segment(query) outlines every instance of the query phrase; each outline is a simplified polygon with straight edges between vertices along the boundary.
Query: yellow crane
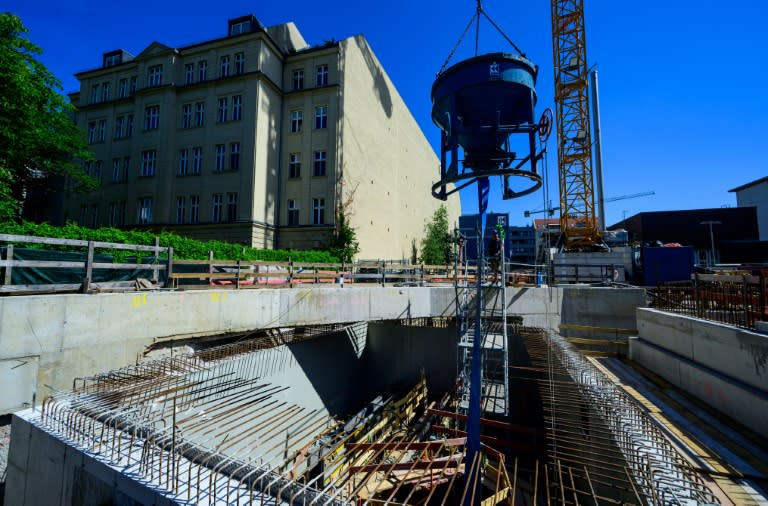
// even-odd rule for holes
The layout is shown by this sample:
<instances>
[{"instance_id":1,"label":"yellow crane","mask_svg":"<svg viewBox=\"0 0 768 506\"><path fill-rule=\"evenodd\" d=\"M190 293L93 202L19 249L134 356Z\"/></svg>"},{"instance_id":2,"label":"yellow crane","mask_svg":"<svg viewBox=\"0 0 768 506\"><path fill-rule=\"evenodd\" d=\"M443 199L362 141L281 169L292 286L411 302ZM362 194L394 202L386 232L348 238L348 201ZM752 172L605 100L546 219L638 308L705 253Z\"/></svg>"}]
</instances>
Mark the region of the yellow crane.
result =
<instances>
[{"instance_id":1,"label":"yellow crane","mask_svg":"<svg viewBox=\"0 0 768 506\"><path fill-rule=\"evenodd\" d=\"M554 91L558 149L558 166L560 201L560 226L564 239L564 249L572 251L590 249L601 242L601 233L596 220L588 87L588 72L583 0L551 0L551 14L554 61Z\"/></svg>"}]
</instances>

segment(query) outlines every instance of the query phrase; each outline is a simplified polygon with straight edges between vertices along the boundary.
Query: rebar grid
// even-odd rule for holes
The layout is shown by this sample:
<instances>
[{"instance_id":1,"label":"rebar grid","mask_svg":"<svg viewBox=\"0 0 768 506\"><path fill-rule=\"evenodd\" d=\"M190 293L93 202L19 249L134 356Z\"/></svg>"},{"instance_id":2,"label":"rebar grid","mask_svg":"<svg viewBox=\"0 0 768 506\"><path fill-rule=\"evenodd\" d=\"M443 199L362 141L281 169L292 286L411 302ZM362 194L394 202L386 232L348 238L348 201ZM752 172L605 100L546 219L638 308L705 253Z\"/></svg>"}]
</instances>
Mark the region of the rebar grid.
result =
<instances>
[{"instance_id":1,"label":"rebar grid","mask_svg":"<svg viewBox=\"0 0 768 506\"><path fill-rule=\"evenodd\" d=\"M634 400L580 354L561 336L539 329L521 329L520 333L528 350L532 365L539 368L543 374L539 380L540 394L544 405L549 457L560 463L589 469L589 474L626 491L642 504L719 504L720 500L705 484L702 478L677 451L654 422L637 404Z\"/></svg>"},{"instance_id":2,"label":"rebar grid","mask_svg":"<svg viewBox=\"0 0 768 506\"><path fill-rule=\"evenodd\" d=\"M291 495L310 501L323 494L310 487L300 487L288 474L275 471L288 467L285 463L295 457L310 439L337 425L326 413L299 406L280 399L287 388L263 382L259 378L283 358L274 347L274 335L261 337L192 354L160 359L83 380L81 388L69 393L56 393L44 402L39 422L79 448L129 472L136 473L154 487L160 488L177 497L203 504L264 501L263 494L286 498ZM322 503L337 504L331 497ZM286 419L292 421L286 429Z\"/></svg>"}]
</instances>

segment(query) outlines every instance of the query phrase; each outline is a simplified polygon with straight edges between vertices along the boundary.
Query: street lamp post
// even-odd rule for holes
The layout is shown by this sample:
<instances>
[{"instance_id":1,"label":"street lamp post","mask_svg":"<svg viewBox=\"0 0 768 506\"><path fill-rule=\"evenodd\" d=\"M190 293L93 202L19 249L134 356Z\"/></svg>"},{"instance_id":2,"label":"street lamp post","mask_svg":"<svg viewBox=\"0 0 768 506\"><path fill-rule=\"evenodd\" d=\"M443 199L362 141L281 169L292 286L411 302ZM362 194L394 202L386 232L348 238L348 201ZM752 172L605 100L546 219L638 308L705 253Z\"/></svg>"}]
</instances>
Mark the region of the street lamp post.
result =
<instances>
[{"instance_id":1,"label":"street lamp post","mask_svg":"<svg viewBox=\"0 0 768 506\"><path fill-rule=\"evenodd\" d=\"M710 234L711 254L711 265L715 265L715 249L714 244L713 225L721 225L722 223L716 220L708 220L700 222L700 225L708 225Z\"/></svg>"}]
</instances>

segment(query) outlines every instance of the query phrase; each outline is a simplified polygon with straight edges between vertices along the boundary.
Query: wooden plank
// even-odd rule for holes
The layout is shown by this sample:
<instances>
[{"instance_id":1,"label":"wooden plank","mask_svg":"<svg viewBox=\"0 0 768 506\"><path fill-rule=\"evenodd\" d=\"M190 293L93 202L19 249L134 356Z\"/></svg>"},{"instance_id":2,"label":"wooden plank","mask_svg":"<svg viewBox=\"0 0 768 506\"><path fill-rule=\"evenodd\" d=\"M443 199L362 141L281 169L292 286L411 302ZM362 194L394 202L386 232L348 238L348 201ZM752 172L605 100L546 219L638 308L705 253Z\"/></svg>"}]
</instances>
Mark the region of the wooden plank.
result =
<instances>
[{"instance_id":1,"label":"wooden plank","mask_svg":"<svg viewBox=\"0 0 768 506\"><path fill-rule=\"evenodd\" d=\"M211 273L202 272L198 273L173 273L170 277L173 279L234 279L238 277L238 273L216 273L218 272Z\"/></svg>"},{"instance_id":2,"label":"wooden plank","mask_svg":"<svg viewBox=\"0 0 768 506\"><path fill-rule=\"evenodd\" d=\"M481 501L481 506L494 506L500 502L506 499L510 495L511 491L511 487L507 487L497 492L493 495Z\"/></svg>"},{"instance_id":3,"label":"wooden plank","mask_svg":"<svg viewBox=\"0 0 768 506\"><path fill-rule=\"evenodd\" d=\"M138 269L145 270L161 271L166 269L166 265L162 264L146 264L124 263L100 263L96 262L98 263L93 263L93 269L98 269L130 270Z\"/></svg>"},{"instance_id":4,"label":"wooden plank","mask_svg":"<svg viewBox=\"0 0 768 506\"><path fill-rule=\"evenodd\" d=\"M17 268L26 267L51 268L78 268L82 269L86 266L84 261L77 262L67 261L48 261L26 260L0 260L0 267L4 266L19 267Z\"/></svg>"},{"instance_id":5,"label":"wooden plank","mask_svg":"<svg viewBox=\"0 0 768 506\"><path fill-rule=\"evenodd\" d=\"M76 291L80 289L82 285L79 283L75 284L49 284L31 285L27 284L23 285L10 285L0 286L0 292L5 293L41 292L73 291Z\"/></svg>"},{"instance_id":6,"label":"wooden plank","mask_svg":"<svg viewBox=\"0 0 768 506\"><path fill-rule=\"evenodd\" d=\"M3 285L11 285L12 283L13 256L13 244L8 244L6 251L6 258L10 263L5 266L4 280Z\"/></svg>"},{"instance_id":7,"label":"wooden plank","mask_svg":"<svg viewBox=\"0 0 768 506\"><path fill-rule=\"evenodd\" d=\"M431 441L421 442L414 442L402 441L374 443L354 443L346 445L346 450L353 451L359 450L361 451L387 449L392 450L402 449L417 450L423 450L431 448L450 447L460 446L466 444L466 438L457 438Z\"/></svg>"},{"instance_id":8,"label":"wooden plank","mask_svg":"<svg viewBox=\"0 0 768 506\"><path fill-rule=\"evenodd\" d=\"M85 276L83 282L82 290L85 294L89 290L89 286L92 279L92 274L94 254L95 247L93 241L88 241L88 249L85 270L86 268Z\"/></svg>"},{"instance_id":9,"label":"wooden plank","mask_svg":"<svg viewBox=\"0 0 768 506\"><path fill-rule=\"evenodd\" d=\"M54 238L21 235L9 234L0 234L0 242L8 242L30 244L40 244L87 247L89 242L85 240L78 240ZM93 241L94 248L101 248L140 251L155 251L155 247L148 245L137 245L118 243L113 243L97 241Z\"/></svg>"},{"instance_id":10,"label":"wooden plank","mask_svg":"<svg viewBox=\"0 0 768 506\"><path fill-rule=\"evenodd\" d=\"M380 463L357 466L350 466L348 470L350 474L361 473L367 473L378 470L390 472L395 471L421 470L436 469L442 470L446 468L454 468L460 465L459 459L464 454L460 454L447 461L423 461L409 462L394 464L384 464Z\"/></svg>"},{"instance_id":11,"label":"wooden plank","mask_svg":"<svg viewBox=\"0 0 768 506\"><path fill-rule=\"evenodd\" d=\"M637 335L638 331L635 329L600 327L583 325L571 324L564 324L562 323L558 325L560 330L570 330L597 333L609 333L627 335Z\"/></svg>"},{"instance_id":12,"label":"wooden plank","mask_svg":"<svg viewBox=\"0 0 768 506\"><path fill-rule=\"evenodd\" d=\"M53 238L29 236L9 234L0 234L0 241L5 242L40 244L59 245L72 246L87 247L89 241L79 240L74 240Z\"/></svg>"}]
</instances>

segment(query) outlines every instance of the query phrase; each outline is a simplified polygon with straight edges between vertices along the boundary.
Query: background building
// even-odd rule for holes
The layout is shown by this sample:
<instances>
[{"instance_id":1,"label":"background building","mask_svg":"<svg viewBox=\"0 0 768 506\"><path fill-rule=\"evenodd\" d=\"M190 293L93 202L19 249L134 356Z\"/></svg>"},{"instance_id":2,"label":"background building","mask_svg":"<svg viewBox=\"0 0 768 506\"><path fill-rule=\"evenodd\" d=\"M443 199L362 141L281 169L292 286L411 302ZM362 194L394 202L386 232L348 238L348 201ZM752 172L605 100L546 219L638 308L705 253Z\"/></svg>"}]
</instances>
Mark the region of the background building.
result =
<instances>
[{"instance_id":1,"label":"background building","mask_svg":"<svg viewBox=\"0 0 768 506\"><path fill-rule=\"evenodd\" d=\"M635 215L607 228L627 230L630 243L651 245L675 243L685 246L692 246L696 252L697 263L709 265L716 263L732 263L766 261L768 258L759 259L760 252L754 251L758 255L754 258L745 258L739 252L742 244L750 244L751 249L758 241L758 221L755 207L739 207L735 208L719 208L688 210L645 212Z\"/></svg>"},{"instance_id":2,"label":"background building","mask_svg":"<svg viewBox=\"0 0 768 506\"><path fill-rule=\"evenodd\" d=\"M85 164L86 171L101 181L100 189L88 195L68 195L60 221L73 220L87 226L110 226L172 230L198 239L221 239L263 248L315 248L327 246L340 208L347 214L361 244L360 257L409 258L413 239L420 242L424 225L441 203L430 196L431 183L438 169L437 157L362 35L309 47L293 23L265 28L253 15L229 20L227 36L176 49L155 41L135 57L120 49L104 53L101 67L79 73L80 92L70 95L78 110L75 120L85 131L97 161ZM455 222L460 206L458 198L447 201L450 222Z\"/></svg>"},{"instance_id":3,"label":"background building","mask_svg":"<svg viewBox=\"0 0 768 506\"><path fill-rule=\"evenodd\" d=\"M728 191L736 194L737 202L737 207L756 207L759 232L759 239L762 241L768 241L768 177L764 177L730 190Z\"/></svg>"},{"instance_id":4,"label":"background building","mask_svg":"<svg viewBox=\"0 0 768 506\"><path fill-rule=\"evenodd\" d=\"M496 229L497 225L501 225L505 231L504 250L507 261L516 264L523 264L528 265L534 263L535 253L535 234L532 226L508 226L509 220L508 213L487 213L484 235L486 248L492 233ZM479 215L475 214L461 215L459 221L459 230L466 240L466 255L469 260L477 259L477 234L479 219ZM512 268L520 267L513 264Z\"/></svg>"}]
</instances>

